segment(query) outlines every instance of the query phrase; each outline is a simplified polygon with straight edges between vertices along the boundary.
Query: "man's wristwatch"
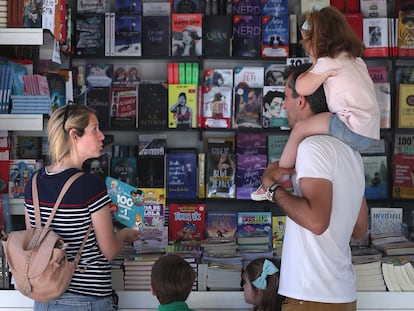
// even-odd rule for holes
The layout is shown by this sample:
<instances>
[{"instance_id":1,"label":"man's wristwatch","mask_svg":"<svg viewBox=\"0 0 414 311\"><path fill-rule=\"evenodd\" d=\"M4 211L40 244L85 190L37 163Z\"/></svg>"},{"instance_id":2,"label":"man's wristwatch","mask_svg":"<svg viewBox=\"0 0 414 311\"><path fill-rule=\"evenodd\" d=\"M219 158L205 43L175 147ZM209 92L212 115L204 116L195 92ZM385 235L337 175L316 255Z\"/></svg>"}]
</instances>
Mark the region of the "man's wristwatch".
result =
<instances>
[{"instance_id":1,"label":"man's wristwatch","mask_svg":"<svg viewBox=\"0 0 414 311\"><path fill-rule=\"evenodd\" d=\"M274 195L276 191L279 187L282 187L277 183L274 184L266 190L266 197L270 202L275 203L276 203L275 198L274 200Z\"/></svg>"}]
</instances>

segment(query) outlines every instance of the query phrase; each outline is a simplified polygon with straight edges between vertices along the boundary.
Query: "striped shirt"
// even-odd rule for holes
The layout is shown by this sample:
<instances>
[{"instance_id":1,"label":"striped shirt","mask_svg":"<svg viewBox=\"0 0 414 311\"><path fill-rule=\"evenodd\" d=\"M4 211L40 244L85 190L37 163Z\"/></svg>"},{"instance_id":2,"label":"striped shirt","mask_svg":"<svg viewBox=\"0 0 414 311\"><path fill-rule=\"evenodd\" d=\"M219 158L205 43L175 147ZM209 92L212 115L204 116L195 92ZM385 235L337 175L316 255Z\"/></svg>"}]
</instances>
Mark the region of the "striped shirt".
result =
<instances>
[{"instance_id":1,"label":"striped shirt","mask_svg":"<svg viewBox=\"0 0 414 311\"><path fill-rule=\"evenodd\" d=\"M75 181L64 196L52 222L50 228L59 234L68 247L66 252L69 260L74 260L85 235L91 222L91 215L111 202L107 192L105 184L101 177L89 173L85 173ZM83 250L79 264L79 268L86 268L84 274L77 270L73 277L68 291L74 293L95 296L110 296L112 291L111 274L111 265L99 248L93 228ZM46 223L47 219L62 188L67 179L80 170L72 168L56 174L47 174L43 167L39 172L37 179L39 202L41 212L42 226ZM25 207L30 219L31 226L35 227L35 220L32 193L32 179L27 184L25 192Z\"/></svg>"}]
</instances>

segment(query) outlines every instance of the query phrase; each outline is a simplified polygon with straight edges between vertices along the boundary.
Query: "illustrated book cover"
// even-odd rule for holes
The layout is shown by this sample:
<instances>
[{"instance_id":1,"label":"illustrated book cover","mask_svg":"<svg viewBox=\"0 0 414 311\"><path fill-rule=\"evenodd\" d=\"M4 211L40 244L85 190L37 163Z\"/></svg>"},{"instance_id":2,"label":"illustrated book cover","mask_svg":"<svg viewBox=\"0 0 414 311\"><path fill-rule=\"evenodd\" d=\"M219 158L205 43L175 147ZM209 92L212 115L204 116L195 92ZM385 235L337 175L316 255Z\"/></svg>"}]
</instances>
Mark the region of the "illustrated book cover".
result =
<instances>
[{"instance_id":1,"label":"illustrated book cover","mask_svg":"<svg viewBox=\"0 0 414 311\"><path fill-rule=\"evenodd\" d=\"M272 216L272 247L279 250L280 253L282 248L285 231L286 223L286 216L280 215L278 216Z\"/></svg>"},{"instance_id":2,"label":"illustrated book cover","mask_svg":"<svg viewBox=\"0 0 414 311\"><path fill-rule=\"evenodd\" d=\"M233 56L252 57L260 57L261 43L261 15L233 15L233 39L232 54Z\"/></svg>"},{"instance_id":3,"label":"illustrated book cover","mask_svg":"<svg viewBox=\"0 0 414 311\"><path fill-rule=\"evenodd\" d=\"M24 198L24 193L26 185L29 179L38 167L37 161L34 159L17 159L9 161L9 183L8 187L9 191L9 198Z\"/></svg>"},{"instance_id":4,"label":"illustrated book cover","mask_svg":"<svg viewBox=\"0 0 414 311\"><path fill-rule=\"evenodd\" d=\"M79 56L93 55L96 56L104 56L105 48L105 32L103 31L105 28L105 13L83 13L77 15L75 33L75 53Z\"/></svg>"},{"instance_id":5,"label":"illustrated book cover","mask_svg":"<svg viewBox=\"0 0 414 311\"><path fill-rule=\"evenodd\" d=\"M403 219L403 209L398 207L370 207L370 229L371 237L384 236L400 236L401 234Z\"/></svg>"},{"instance_id":6,"label":"illustrated book cover","mask_svg":"<svg viewBox=\"0 0 414 311\"><path fill-rule=\"evenodd\" d=\"M236 135L236 154L241 155L267 155L267 137L266 133L257 133L237 132Z\"/></svg>"},{"instance_id":7,"label":"illustrated book cover","mask_svg":"<svg viewBox=\"0 0 414 311\"><path fill-rule=\"evenodd\" d=\"M239 86L234 88L234 95L233 128L262 128L262 109L263 95L262 97L263 88L243 87Z\"/></svg>"},{"instance_id":8,"label":"illustrated book cover","mask_svg":"<svg viewBox=\"0 0 414 311\"><path fill-rule=\"evenodd\" d=\"M116 205L113 217L126 227L133 228L137 230L142 230L144 227L144 192L136 187L133 186L122 181L108 176L105 181L109 197L111 198L112 202Z\"/></svg>"},{"instance_id":9,"label":"illustrated book cover","mask_svg":"<svg viewBox=\"0 0 414 311\"><path fill-rule=\"evenodd\" d=\"M262 16L261 25L262 23L261 42L261 57L289 57L289 15L282 15L280 16Z\"/></svg>"},{"instance_id":10,"label":"illustrated book cover","mask_svg":"<svg viewBox=\"0 0 414 311\"><path fill-rule=\"evenodd\" d=\"M114 56L141 56L142 54L141 36L142 32L142 16L138 14L116 13L115 16L115 35Z\"/></svg>"},{"instance_id":11,"label":"illustrated book cover","mask_svg":"<svg viewBox=\"0 0 414 311\"><path fill-rule=\"evenodd\" d=\"M204 84L205 86L216 87L233 87L233 73L234 75L233 69L225 69L211 68L209 69L205 69L204 74Z\"/></svg>"},{"instance_id":12,"label":"illustrated book cover","mask_svg":"<svg viewBox=\"0 0 414 311\"><path fill-rule=\"evenodd\" d=\"M388 182L389 178L388 174L387 155L368 155L362 157L364 166L365 180L365 195L367 199L384 199L389 198L388 187Z\"/></svg>"},{"instance_id":13,"label":"illustrated book cover","mask_svg":"<svg viewBox=\"0 0 414 311\"><path fill-rule=\"evenodd\" d=\"M185 149L169 149L167 155L167 198L185 198L189 199L197 197L198 184L197 181L197 151L194 149L183 150Z\"/></svg>"},{"instance_id":14,"label":"illustrated book cover","mask_svg":"<svg viewBox=\"0 0 414 311\"><path fill-rule=\"evenodd\" d=\"M398 104L399 102L398 109L398 128L414 128L414 84L399 84L399 91L398 95L399 97Z\"/></svg>"},{"instance_id":15,"label":"illustrated book cover","mask_svg":"<svg viewBox=\"0 0 414 311\"><path fill-rule=\"evenodd\" d=\"M192 243L199 244L204 238L204 234L206 218L206 204L187 203L189 204L169 204L169 213L170 213L168 226L169 230L169 241L176 243Z\"/></svg>"},{"instance_id":16,"label":"illustrated book cover","mask_svg":"<svg viewBox=\"0 0 414 311\"><path fill-rule=\"evenodd\" d=\"M252 211L250 212L238 212L237 236L241 237L245 237L261 235L267 235L269 244L270 245L272 238L272 212L266 212Z\"/></svg>"},{"instance_id":17,"label":"illustrated book cover","mask_svg":"<svg viewBox=\"0 0 414 311\"><path fill-rule=\"evenodd\" d=\"M257 190L261 183L263 173L267 166L267 155L252 155L238 154L237 157L236 182L236 199L250 200L250 194L256 190Z\"/></svg>"},{"instance_id":18,"label":"illustrated book cover","mask_svg":"<svg viewBox=\"0 0 414 311\"><path fill-rule=\"evenodd\" d=\"M168 84L168 128L174 128L178 129L197 128L197 110L198 106L197 95L197 86L194 84Z\"/></svg>"},{"instance_id":19,"label":"illustrated book cover","mask_svg":"<svg viewBox=\"0 0 414 311\"><path fill-rule=\"evenodd\" d=\"M198 13L173 13L171 16L171 30L172 34L171 43L171 50L172 56L201 56L202 54L203 43L202 30L202 14Z\"/></svg>"},{"instance_id":20,"label":"illustrated book cover","mask_svg":"<svg viewBox=\"0 0 414 311\"><path fill-rule=\"evenodd\" d=\"M264 67L258 66L236 66L234 69L234 87L241 87L262 88L264 85Z\"/></svg>"},{"instance_id":21,"label":"illustrated book cover","mask_svg":"<svg viewBox=\"0 0 414 311\"><path fill-rule=\"evenodd\" d=\"M234 240L237 229L237 212L223 211L208 211L207 213L206 220L205 231L207 239L216 240Z\"/></svg>"},{"instance_id":22,"label":"illustrated book cover","mask_svg":"<svg viewBox=\"0 0 414 311\"><path fill-rule=\"evenodd\" d=\"M262 122L262 126L265 128L279 128L284 129L288 128L288 121L286 111L283 107L284 97L284 86L263 86L263 99Z\"/></svg>"},{"instance_id":23,"label":"illustrated book cover","mask_svg":"<svg viewBox=\"0 0 414 311\"><path fill-rule=\"evenodd\" d=\"M110 101L111 99L110 108L110 128L135 128L137 120L137 86L122 86L112 85L110 92Z\"/></svg>"},{"instance_id":24,"label":"illustrated book cover","mask_svg":"<svg viewBox=\"0 0 414 311\"><path fill-rule=\"evenodd\" d=\"M223 86L222 87L216 86L211 87L209 86L204 86L203 89L204 92L203 97L203 103L202 118L201 123L203 127L208 128L231 128L232 114L232 88Z\"/></svg>"},{"instance_id":25,"label":"illustrated book cover","mask_svg":"<svg viewBox=\"0 0 414 311\"><path fill-rule=\"evenodd\" d=\"M235 145L234 137L226 138L214 138L210 137L205 139L206 167L206 193L208 198L235 198L235 176L236 172Z\"/></svg>"}]
</instances>

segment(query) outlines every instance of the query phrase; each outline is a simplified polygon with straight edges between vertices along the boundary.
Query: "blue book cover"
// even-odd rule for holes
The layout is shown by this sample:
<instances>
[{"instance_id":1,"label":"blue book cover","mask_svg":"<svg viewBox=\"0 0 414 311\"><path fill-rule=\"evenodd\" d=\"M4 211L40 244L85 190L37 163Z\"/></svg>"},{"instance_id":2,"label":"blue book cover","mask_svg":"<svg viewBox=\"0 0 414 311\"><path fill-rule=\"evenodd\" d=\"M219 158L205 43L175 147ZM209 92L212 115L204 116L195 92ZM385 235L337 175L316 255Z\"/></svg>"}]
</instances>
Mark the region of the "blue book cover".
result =
<instances>
[{"instance_id":1,"label":"blue book cover","mask_svg":"<svg viewBox=\"0 0 414 311\"><path fill-rule=\"evenodd\" d=\"M288 1L286 0L262 0L261 3L261 15L264 16L279 16L288 15Z\"/></svg>"},{"instance_id":2,"label":"blue book cover","mask_svg":"<svg viewBox=\"0 0 414 311\"><path fill-rule=\"evenodd\" d=\"M169 56L171 52L170 37L170 16L142 16L142 56Z\"/></svg>"},{"instance_id":3,"label":"blue book cover","mask_svg":"<svg viewBox=\"0 0 414 311\"><path fill-rule=\"evenodd\" d=\"M111 207L116 211L113 215L120 223L130 228L133 228L137 230L142 230L144 227L144 191L141 190L129 184L122 182L122 181L108 176L105 180L109 197L116 206Z\"/></svg>"},{"instance_id":4,"label":"blue book cover","mask_svg":"<svg viewBox=\"0 0 414 311\"><path fill-rule=\"evenodd\" d=\"M261 37L261 15L233 15L233 56L252 57L260 57Z\"/></svg>"},{"instance_id":5,"label":"blue book cover","mask_svg":"<svg viewBox=\"0 0 414 311\"><path fill-rule=\"evenodd\" d=\"M289 57L289 15L283 15L281 16L262 16L261 50L261 57Z\"/></svg>"},{"instance_id":6,"label":"blue book cover","mask_svg":"<svg viewBox=\"0 0 414 311\"><path fill-rule=\"evenodd\" d=\"M385 199L389 198L388 184L388 180L387 155L370 155L368 156L364 156L362 157L364 165L365 181L365 195L367 199Z\"/></svg>"},{"instance_id":7,"label":"blue book cover","mask_svg":"<svg viewBox=\"0 0 414 311\"><path fill-rule=\"evenodd\" d=\"M269 241L271 241L272 233L272 212L266 212L252 211L250 212L238 212L237 229L237 234L240 236L245 236L258 235L269 234Z\"/></svg>"},{"instance_id":8,"label":"blue book cover","mask_svg":"<svg viewBox=\"0 0 414 311\"><path fill-rule=\"evenodd\" d=\"M197 183L197 153L191 150L185 151L177 151L169 150L167 154L167 198L196 198L198 186Z\"/></svg>"},{"instance_id":9,"label":"blue book cover","mask_svg":"<svg viewBox=\"0 0 414 311\"><path fill-rule=\"evenodd\" d=\"M130 13L141 14L142 12L142 0L116 0L115 3L115 12L118 13L118 12L123 13Z\"/></svg>"},{"instance_id":10,"label":"blue book cover","mask_svg":"<svg viewBox=\"0 0 414 311\"><path fill-rule=\"evenodd\" d=\"M142 54L141 38L142 26L142 16L137 14L116 13L115 18L115 39L114 56L141 56Z\"/></svg>"},{"instance_id":11,"label":"blue book cover","mask_svg":"<svg viewBox=\"0 0 414 311\"><path fill-rule=\"evenodd\" d=\"M232 7L233 15L255 15L260 16L261 14L261 0L233 0L232 3L233 1Z\"/></svg>"},{"instance_id":12,"label":"blue book cover","mask_svg":"<svg viewBox=\"0 0 414 311\"><path fill-rule=\"evenodd\" d=\"M260 186L263 173L266 168L267 164L267 155L252 155L238 154L237 157L236 184L236 199L250 200L250 194L256 190Z\"/></svg>"}]
</instances>

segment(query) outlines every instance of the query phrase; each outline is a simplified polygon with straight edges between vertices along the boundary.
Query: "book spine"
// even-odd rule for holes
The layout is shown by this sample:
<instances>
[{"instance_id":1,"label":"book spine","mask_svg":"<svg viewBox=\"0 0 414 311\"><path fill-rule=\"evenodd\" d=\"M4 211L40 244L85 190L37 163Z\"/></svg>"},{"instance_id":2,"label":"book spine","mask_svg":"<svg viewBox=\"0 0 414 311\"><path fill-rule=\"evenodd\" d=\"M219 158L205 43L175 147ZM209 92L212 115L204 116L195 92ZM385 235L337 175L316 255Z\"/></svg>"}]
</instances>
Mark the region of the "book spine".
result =
<instances>
[{"instance_id":1,"label":"book spine","mask_svg":"<svg viewBox=\"0 0 414 311\"><path fill-rule=\"evenodd\" d=\"M185 63L181 62L179 63L178 64L178 84L185 84L186 82L186 68Z\"/></svg>"},{"instance_id":2,"label":"book spine","mask_svg":"<svg viewBox=\"0 0 414 311\"><path fill-rule=\"evenodd\" d=\"M199 67L198 63L192 63L192 82L190 83L198 85L199 83Z\"/></svg>"},{"instance_id":3,"label":"book spine","mask_svg":"<svg viewBox=\"0 0 414 311\"><path fill-rule=\"evenodd\" d=\"M110 56L110 14L111 13L107 12L105 14L105 56Z\"/></svg>"},{"instance_id":4,"label":"book spine","mask_svg":"<svg viewBox=\"0 0 414 311\"><path fill-rule=\"evenodd\" d=\"M206 197L205 182L205 153L198 153L198 197L200 198L204 198Z\"/></svg>"},{"instance_id":5,"label":"book spine","mask_svg":"<svg viewBox=\"0 0 414 311\"><path fill-rule=\"evenodd\" d=\"M185 82L183 83L192 84L193 84L192 67L192 63L187 63L189 62L185 63Z\"/></svg>"}]
</instances>

